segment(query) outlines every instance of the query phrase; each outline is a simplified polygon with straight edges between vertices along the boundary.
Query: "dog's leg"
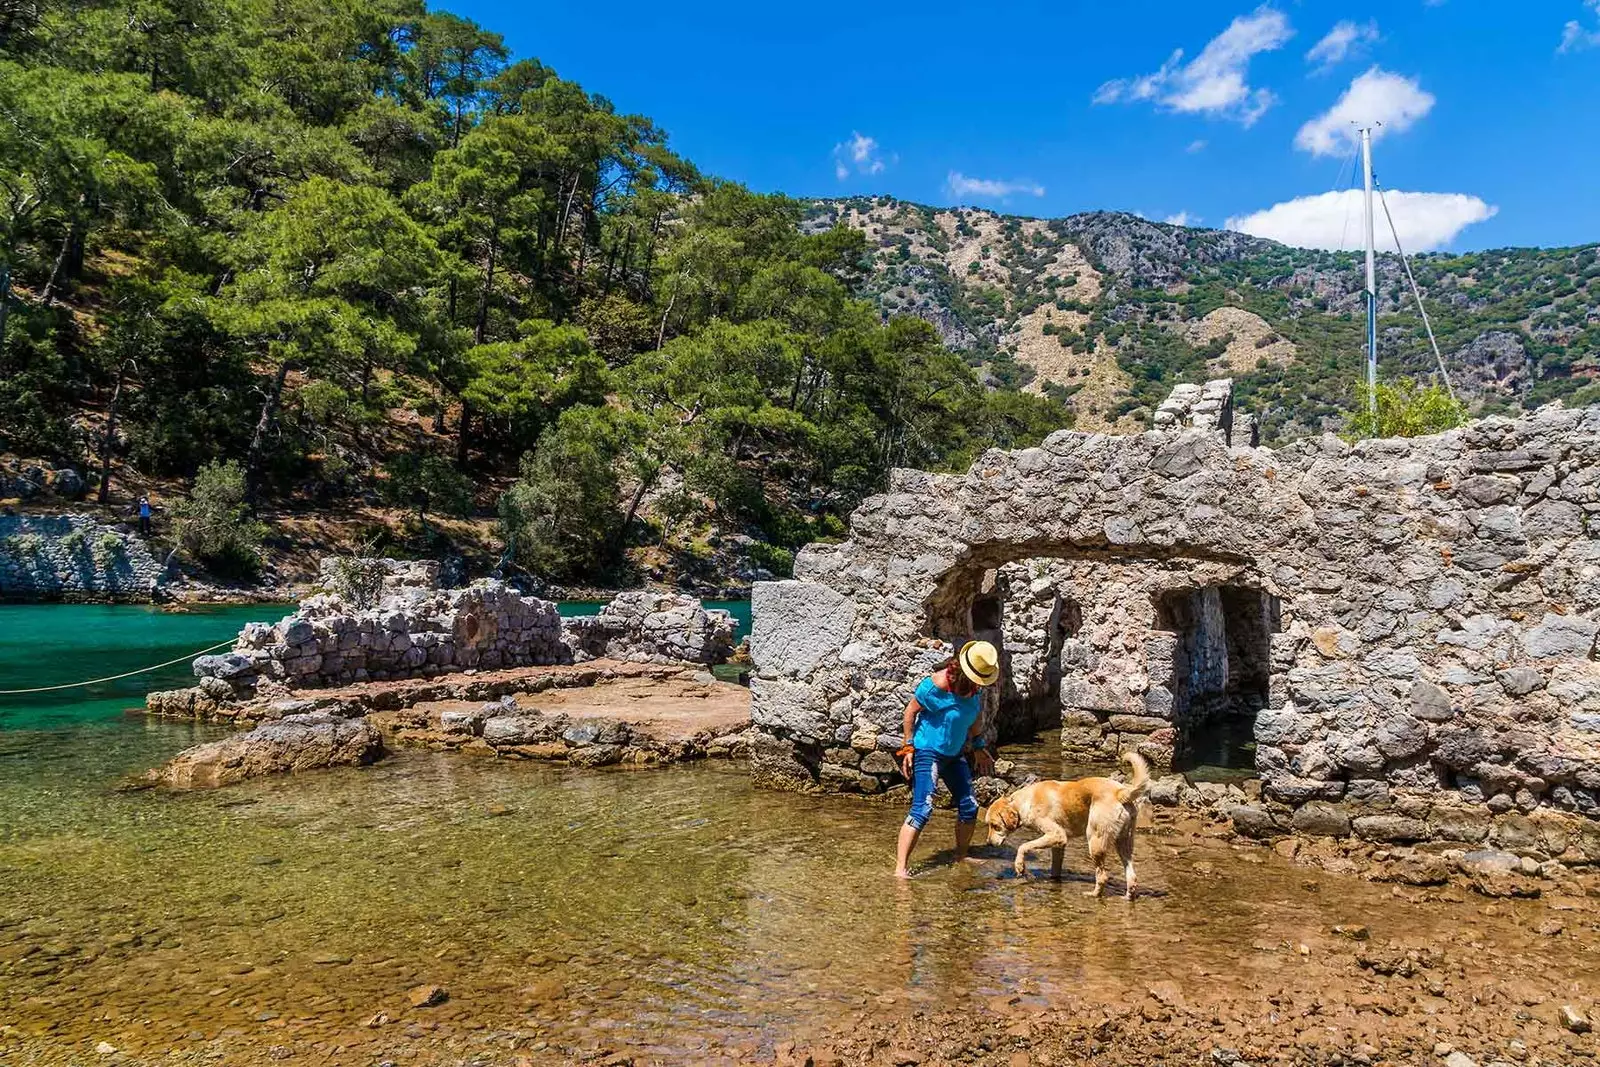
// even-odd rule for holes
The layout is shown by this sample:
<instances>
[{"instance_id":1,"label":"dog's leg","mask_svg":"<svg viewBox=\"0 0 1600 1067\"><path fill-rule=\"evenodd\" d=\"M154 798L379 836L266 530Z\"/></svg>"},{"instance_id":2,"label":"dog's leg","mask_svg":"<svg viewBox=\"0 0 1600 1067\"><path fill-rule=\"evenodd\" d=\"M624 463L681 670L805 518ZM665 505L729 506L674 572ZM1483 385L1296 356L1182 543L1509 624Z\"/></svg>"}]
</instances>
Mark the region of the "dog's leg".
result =
<instances>
[{"instance_id":1,"label":"dog's leg","mask_svg":"<svg viewBox=\"0 0 1600 1067\"><path fill-rule=\"evenodd\" d=\"M1019 877L1027 878L1026 861L1027 854L1039 848L1054 844L1057 836L1048 832L1043 836L1027 842L1019 846L1013 865L1015 874Z\"/></svg>"},{"instance_id":2,"label":"dog's leg","mask_svg":"<svg viewBox=\"0 0 1600 1067\"><path fill-rule=\"evenodd\" d=\"M1119 856L1123 864L1126 887L1125 894L1127 899L1131 901L1135 898L1137 887L1135 868L1133 862L1134 842L1134 832L1136 821L1136 815L1130 817L1123 832L1118 838L1117 845Z\"/></svg>"},{"instance_id":3,"label":"dog's leg","mask_svg":"<svg viewBox=\"0 0 1600 1067\"><path fill-rule=\"evenodd\" d=\"M1088 891L1086 895L1097 898L1102 897L1108 876L1107 867L1109 844L1098 830L1092 824L1086 836L1086 842L1095 877L1095 886L1093 890Z\"/></svg>"},{"instance_id":4,"label":"dog's leg","mask_svg":"<svg viewBox=\"0 0 1600 1067\"><path fill-rule=\"evenodd\" d=\"M1052 878L1056 881L1060 881L1063 873L1064 849L1064 845L1056 845L1051 848L1052 859L1051 870Z\"/></svg>"}]
</instances>

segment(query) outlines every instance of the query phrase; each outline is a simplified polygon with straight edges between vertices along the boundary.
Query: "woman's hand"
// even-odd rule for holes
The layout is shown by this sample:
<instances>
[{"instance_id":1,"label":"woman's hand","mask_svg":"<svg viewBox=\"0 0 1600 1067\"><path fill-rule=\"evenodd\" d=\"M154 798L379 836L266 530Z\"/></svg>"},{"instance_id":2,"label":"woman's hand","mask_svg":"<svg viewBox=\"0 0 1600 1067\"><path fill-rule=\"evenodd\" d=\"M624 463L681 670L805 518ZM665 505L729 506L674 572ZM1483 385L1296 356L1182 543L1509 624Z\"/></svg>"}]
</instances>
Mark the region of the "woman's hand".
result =
<instances>
[{"instance_id":1,"label":"woman's hand","mask_svg":"<svg viewBox=\"0 0 1600 1067\"><path fill-rule=\"evenodd\" d=\"M979 777L987 777L992 775L994 766L994 759L987 749L976 749L974 753L974 769Z\"/></svg>"},{"instance_id":2,"label":"woman's hand","mask_svg":"<svg viewBox=\"0 0 1600 1067\"><path fill-rule=\"evenodd\" d=\"M911 781L913 776L914 756L914 752L908 744L901 750L900 757L900 765L903 776L907 781Z\"/></svg>"}]
</instances>

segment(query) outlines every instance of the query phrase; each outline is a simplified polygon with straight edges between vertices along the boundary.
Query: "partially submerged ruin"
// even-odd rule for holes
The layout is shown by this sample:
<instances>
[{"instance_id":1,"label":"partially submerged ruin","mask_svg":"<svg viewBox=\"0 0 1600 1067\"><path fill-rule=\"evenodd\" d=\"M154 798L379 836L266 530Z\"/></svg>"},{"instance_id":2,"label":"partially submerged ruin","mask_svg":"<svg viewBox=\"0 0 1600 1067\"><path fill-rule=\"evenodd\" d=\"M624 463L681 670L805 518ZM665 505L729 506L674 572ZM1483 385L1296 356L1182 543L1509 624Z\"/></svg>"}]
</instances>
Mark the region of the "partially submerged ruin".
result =
<instances>
[{"instance_id":1,"label":"partially submerged ruin","mask_svg":"<svg viewBox=\"0 0 1600 1067\"><path fill-rule=\"evenodd\" d=\"M1209 384L1163 405L1162 429L1125 436L1058 431L1036 448L985 453L965 475L894 471L888 492L863 502L843 543L810 545L797 556L794 580L758 584L753 592L752 771L759 783L786 788L878 792L894 784L901 714L914 683L965 637L988 636L1004 648L1007 681L987 709L989 734L1005 739L1060 725L1063 746L1089 761L1132 746L1163 767L1242 766L1260 779L1261 801L1237 819L1267 832L1300 824L1350 828L1373 840L1491 842L1513 851L1600 861L1600 409L1545 408L1518 420L1494 417L1433 437L1348 444L1330 435L1275 450L1252 447L1253 426L1234 417L1228 387Z\"/></svg>"}]
</instances>

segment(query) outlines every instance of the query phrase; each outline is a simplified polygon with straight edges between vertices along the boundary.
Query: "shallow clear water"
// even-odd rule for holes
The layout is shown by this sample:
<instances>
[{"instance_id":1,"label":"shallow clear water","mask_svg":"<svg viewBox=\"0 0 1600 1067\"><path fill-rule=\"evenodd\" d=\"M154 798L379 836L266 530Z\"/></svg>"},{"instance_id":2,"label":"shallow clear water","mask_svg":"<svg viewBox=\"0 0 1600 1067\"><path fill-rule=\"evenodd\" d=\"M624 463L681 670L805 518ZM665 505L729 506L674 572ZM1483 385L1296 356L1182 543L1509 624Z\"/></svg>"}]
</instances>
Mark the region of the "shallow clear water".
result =
<instances>
[{"instance_id":1,"label":"shallow clear water","mask_svg":"<svg viewBox=\"0 0 1600 1067\"><path fill-rule=\"evenodd\" d=\"M1068 882L1016 881L1001 850L976 868L948 864L951 818L938 813L918 854L919 877L901 885L888 876L901 807L887 803L755 791L742 764L716 762L640 771L595 771L407 750L369 768L322 771L187 795L126 788L128 779L217 728L72 713L70 707L46 718L50 728L0 730L0 1063L88 1063L101 1040L121 1049L121 1063L270 1063L291 1052L295 1063L512 1064L524 1049L563 1059L600 1046L668 1060L696 1060L720 1045L747 1055L852 1017L1014 993L1039 1003L1067 994L1139 995L1153 975L1197 986L1252 983L1283 963L1259 945L1324 940L1333 921L1370 924L1375 939L1419 933L1432 922L1380 887L1300 870L1261 850L1142 836L1136 861L1150 896L1132 905L1086 900L1082 848L1068 849ZM1058 747L1008 751L1037 771L1061 773ZM449 998L437 1007L412 1008L406 990L421 983L445 987Z\"/></svg>"}]
</instances>

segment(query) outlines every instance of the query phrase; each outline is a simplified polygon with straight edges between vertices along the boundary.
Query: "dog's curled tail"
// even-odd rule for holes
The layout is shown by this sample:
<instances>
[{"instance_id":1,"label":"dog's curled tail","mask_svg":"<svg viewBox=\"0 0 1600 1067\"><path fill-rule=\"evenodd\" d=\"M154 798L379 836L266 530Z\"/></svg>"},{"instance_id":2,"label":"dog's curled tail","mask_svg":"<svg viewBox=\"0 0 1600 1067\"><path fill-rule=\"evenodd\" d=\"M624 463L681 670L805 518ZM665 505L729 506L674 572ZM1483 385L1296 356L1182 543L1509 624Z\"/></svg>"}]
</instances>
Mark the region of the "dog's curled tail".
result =
<instances>
[{"instance_id":1,"label":"dog's curled tail","mask_svg":"<svg viewBox=\"0 0 1600 1067\"><path fill-rule=\"evenodd\" d=\"M1133 749L1121 753L1121 759L1129 766L1131 773L1130 781L1120 787L1118 794L1119 802L1126 804L1135 803L1145 797L1149 784L1149 770L1145 758Z\"/></svg>"}]
</instances>

